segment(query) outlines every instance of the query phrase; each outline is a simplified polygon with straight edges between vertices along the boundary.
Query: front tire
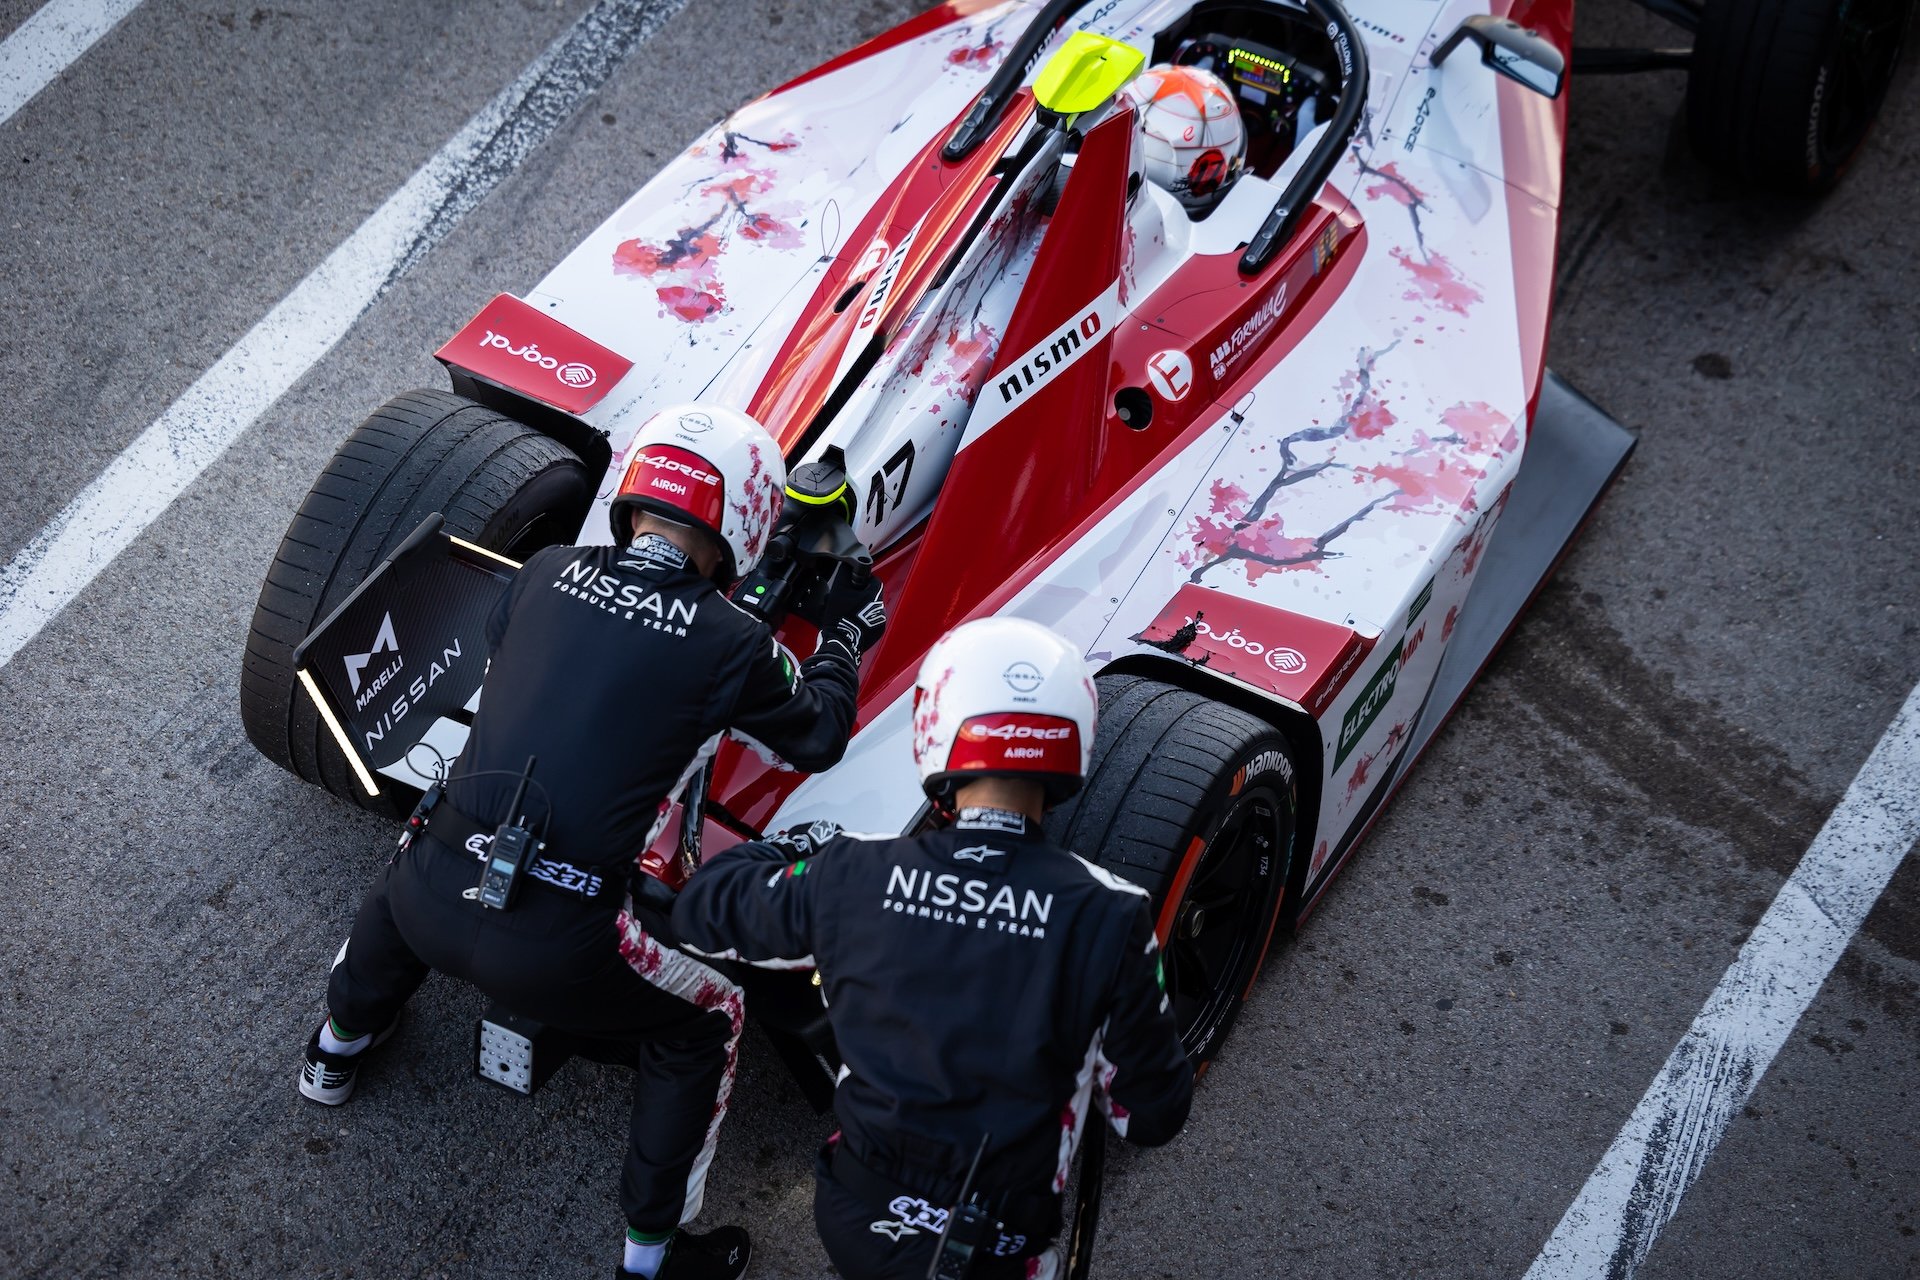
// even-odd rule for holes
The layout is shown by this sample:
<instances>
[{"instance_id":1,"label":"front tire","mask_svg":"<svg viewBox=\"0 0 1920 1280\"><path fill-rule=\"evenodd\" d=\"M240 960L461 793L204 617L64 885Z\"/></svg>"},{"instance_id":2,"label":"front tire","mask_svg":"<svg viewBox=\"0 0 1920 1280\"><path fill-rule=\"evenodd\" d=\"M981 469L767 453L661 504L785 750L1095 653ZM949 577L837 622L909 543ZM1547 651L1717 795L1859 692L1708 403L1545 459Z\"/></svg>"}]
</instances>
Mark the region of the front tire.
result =
<instances>
[{"instance_id":1,"label":"front tire","mask_svg":"<svg viewBox=\"0 0 1920 1280\"><path fill-rule=\"evenodd\" d=\"M294 517L263 584L249 635L241 680L241 715L248 737L267 758L296 776L374 812L393 813L396 796L368 797L296 680L291 650L390 554L430 513L443 512L445 531L517 560L576 535L592 501L597 480L574 452L527 426L448 391L420 390L400 395L377 410L342 444Z\"/></svg>"},{"instance_id":2,"label":"front tire","mask_svg":"<svg viewBox=\"0 0 1920 1280\"><path fill-rule=\"evenodd\" d=\"M1211 1062L1245 1001L1281 914L1294 845L1296 802L1294 771L1285 740L1276 728L1250 715L1173 686L1139 676L1102 676L1098 681L1101 711L1091 772L1081 793L1048 817L1051 838L1149 891L1162 938L1167 988L1187 1051L1199 1067Z\"/></svg>"},{"instance_id":3,"label":"front tire","mask_svg":"<svg viewBox=\"0 0 1920 1280\"><path fill-rule=\"evenodd\" d=\"M1688 80L1686 112L1691 143L1701 159L1752 186L1788 195L1817 195L1835 186L1862 145L1884 100L1913 11L1913 0L1709 0L1696 34Z\"/></svg>"}]
</instances>

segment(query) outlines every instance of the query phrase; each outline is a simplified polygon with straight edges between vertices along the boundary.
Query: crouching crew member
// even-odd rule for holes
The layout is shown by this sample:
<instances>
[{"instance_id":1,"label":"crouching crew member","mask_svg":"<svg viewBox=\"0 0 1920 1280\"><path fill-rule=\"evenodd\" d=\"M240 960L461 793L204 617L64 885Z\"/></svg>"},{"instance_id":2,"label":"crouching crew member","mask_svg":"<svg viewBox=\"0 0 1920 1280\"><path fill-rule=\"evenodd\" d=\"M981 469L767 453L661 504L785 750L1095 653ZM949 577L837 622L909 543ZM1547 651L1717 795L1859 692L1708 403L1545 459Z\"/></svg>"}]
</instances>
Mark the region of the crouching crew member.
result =
<instances>
[{"instance_id":1,"label":"crouching crew member","mask_svg":"<svg viewBox=\"0 0 1920 1280\"><path fill-rule=\"evenodd\" d=\"M1093 743L1095 687L1079 652L1049 629L1020 619L992 618L963 625L933 647L920 670L913 701L913 750L927 795L956 814L950 827L903 839L853 836L829 824L721 851L692 878L672 913L683 943L711 956L817 966L844 1066L834 1106L843 1129L820 1156L815 1219L831 1261L848 1280L926 1277L939 1233L985 1138L975 1185L1003 1229L990 1235L971 1275L988 1279L1056 1275L1061 1193L1092 1097L1124 1138L1148 1147L1171 1140L1188 1115L1194 1080L1163 990L1148 894L1046 840L1041 813L1080 788Z\"/></svg>"},{"instance_id":2,"label":"crouching crew member","mask_svg":"<svg viewBox=\"0 0 1920 1280\"><path fill-rule=\"evenodd\" d=\"M689 405L664 410L640 429L610 514L616 546L545 548L518 572L486 628L491 663L469 741L420 838L410 840L370 891L331 972L327 1018L310 1039L298 1086L306 1097L333 1106L348 1100L363 1053L384 1040L430 968L470 981L514 1012L584 1038L631 1047L637 1072L620 1196L629 1226L621 1274L669 1280L730 1280L745 1271L751 1241L738 1226L691 1233L732 1079L743 1010L738 988L710 967L662 943L665 922L627 892L639 858L664 826L671 799L729 729L750 737L804 771L828 768L843 755L855 710L859 654L885 624L876 581L827 603L826 643L798 667L760 620L731 603L720 590L760 559L784 500L785 464L774 439L751 417L727 409ZM511 802L529 756L538 760L521 812L546 847L529 864L510 909L490 909L477 887L494 830L515 819Z\"/></svg>"}]
</instances>

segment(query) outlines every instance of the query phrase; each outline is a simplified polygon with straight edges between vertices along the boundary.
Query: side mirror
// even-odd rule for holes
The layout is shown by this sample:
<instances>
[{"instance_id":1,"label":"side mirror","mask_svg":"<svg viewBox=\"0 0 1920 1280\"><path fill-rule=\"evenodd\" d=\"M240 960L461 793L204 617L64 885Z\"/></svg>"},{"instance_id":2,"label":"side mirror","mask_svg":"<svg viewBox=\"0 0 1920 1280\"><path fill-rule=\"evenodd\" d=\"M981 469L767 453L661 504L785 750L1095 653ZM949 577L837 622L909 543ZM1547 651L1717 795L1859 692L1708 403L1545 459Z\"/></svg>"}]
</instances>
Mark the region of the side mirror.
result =
<instances>
[{"instance_id":1,"label":"side mirror","mask_svg":"<svg viewBox=\"0 0 1920 1280\"><path fill-rule=\"evenodd\" d=\"M1482 61L1494 70L1551 99L1558 97L1564 78L1565 60L1558 48L1535 30L1523 27L1510 19L1483 14L1469 17L1431 53L1430 64L1437 67L1465 39L1472 39L1482 47Z\"/></svg>"}]
</instances>

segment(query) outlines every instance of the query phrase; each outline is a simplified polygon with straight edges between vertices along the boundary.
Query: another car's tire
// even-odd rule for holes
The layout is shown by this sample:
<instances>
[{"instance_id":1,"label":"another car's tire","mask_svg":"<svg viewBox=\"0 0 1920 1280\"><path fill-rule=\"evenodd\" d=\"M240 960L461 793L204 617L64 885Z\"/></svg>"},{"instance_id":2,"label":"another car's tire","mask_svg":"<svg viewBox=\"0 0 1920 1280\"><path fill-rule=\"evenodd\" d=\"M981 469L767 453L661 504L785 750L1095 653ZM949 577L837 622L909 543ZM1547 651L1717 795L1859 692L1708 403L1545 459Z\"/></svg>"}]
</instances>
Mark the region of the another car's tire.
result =
<instances>
[{"instance_id":1,"label":"another car's tire","mask_svg":"<svg viewBox=\"0 0 1920 1280\"><path fill-rule=\"evenodd\" d=\"M1217 1053L1259 970L1280 913L1293 854L1297 803L1295 777L1286 741L1276 729L1253 716L1179 688L1140 676L1116 675L1099 678L1100 715L1091 773L1082 792L1047 818L1054 840L1149 891L1163 931L1166 984L1189 1054L1202 1067Z\"/></svg>"},{"instance_id":2,"label":"another car's tire","mask_svg":"<svg viewBox=\"0 0 1920 1280\"><path fill-rule=\"evenodd\" d=\"M1883 100L1913 13L1913 0L1708 0L1697 30L1688 78L1686 111L1692 147L1703 160L1754 187L1790 195L1814 195L1828 190L1840 179L1869 132Z\"/></svg>"},{"instance_id":3,"label":"another car's tire","mask_svg":"<svg viewBox=\"0 0 1920 1280\"><path fill-rule=\"evenodd\" d=\"M385 403L344 441L294 517L263 584L249 634L241 678L241 716L248 737L265 756L296 776L377 812L392 812L396 798L372 798L358 785L348 762L298 685L291 661L292 649L432 512L444 513L446 531L516 559L575 536L591 503L597 480L574 453L536 430L450 392L418 389Z\"/></svg>"}]
</instances>

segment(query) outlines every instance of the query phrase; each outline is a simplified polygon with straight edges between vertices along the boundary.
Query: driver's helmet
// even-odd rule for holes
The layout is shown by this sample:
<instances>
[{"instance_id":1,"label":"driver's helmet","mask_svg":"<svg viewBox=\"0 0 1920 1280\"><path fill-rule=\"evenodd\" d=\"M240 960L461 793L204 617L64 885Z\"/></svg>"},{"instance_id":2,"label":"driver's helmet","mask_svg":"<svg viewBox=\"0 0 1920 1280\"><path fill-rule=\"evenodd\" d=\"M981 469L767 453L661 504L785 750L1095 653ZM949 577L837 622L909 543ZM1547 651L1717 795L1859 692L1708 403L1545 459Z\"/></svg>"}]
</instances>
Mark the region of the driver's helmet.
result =
<instances>
[{"instance_id":1,"label":"driver's helmet","mask_svg":"<svg viewBox=\"0 0 1920 1280\"><path fill-rule=\"evenodd\" d=\"M629 447L624 473L608 510L615 544L624 546L631 538L631 512L640 509L673 522L702 529L716 536L726 551L717 577L729 582L750 571L761 557L782 506L787 471L783 455L769 432L751 416L729 408L691 403L664 407L641 426Z\"/></svg>"},{"instance_id":2,"label":"driver's helmet","mask_svg":"<svg viewBox=\"0 0 1920 1280\"><path fill-rule=\"evenodd\" d=\"M1244 169L1247 134L1232 93L1218 77L1202 68L1161 64L1140 73L1123 91L1136 110L1137 146L1145 177L1169 192L1194 216L1204 215L1223 197Z\"/></svg>"},{"instance_id":3,"label":"driver's helmet","mask_svg":"<svg viewBox=\"0 0 1920 1280\"><path fill-rule=\"evenodd\" d=\"M926 793L938 802L949 802L955 785L980 777L1015 777L1042 782L1050 806L1078 792L1089 766L1095 731L1097 702L1094 681L1077 647L1040 623L1013 617L991 617L962 624L937 641L921 664L913 695L913 753Z\"/></svg>"}]
</instances>

